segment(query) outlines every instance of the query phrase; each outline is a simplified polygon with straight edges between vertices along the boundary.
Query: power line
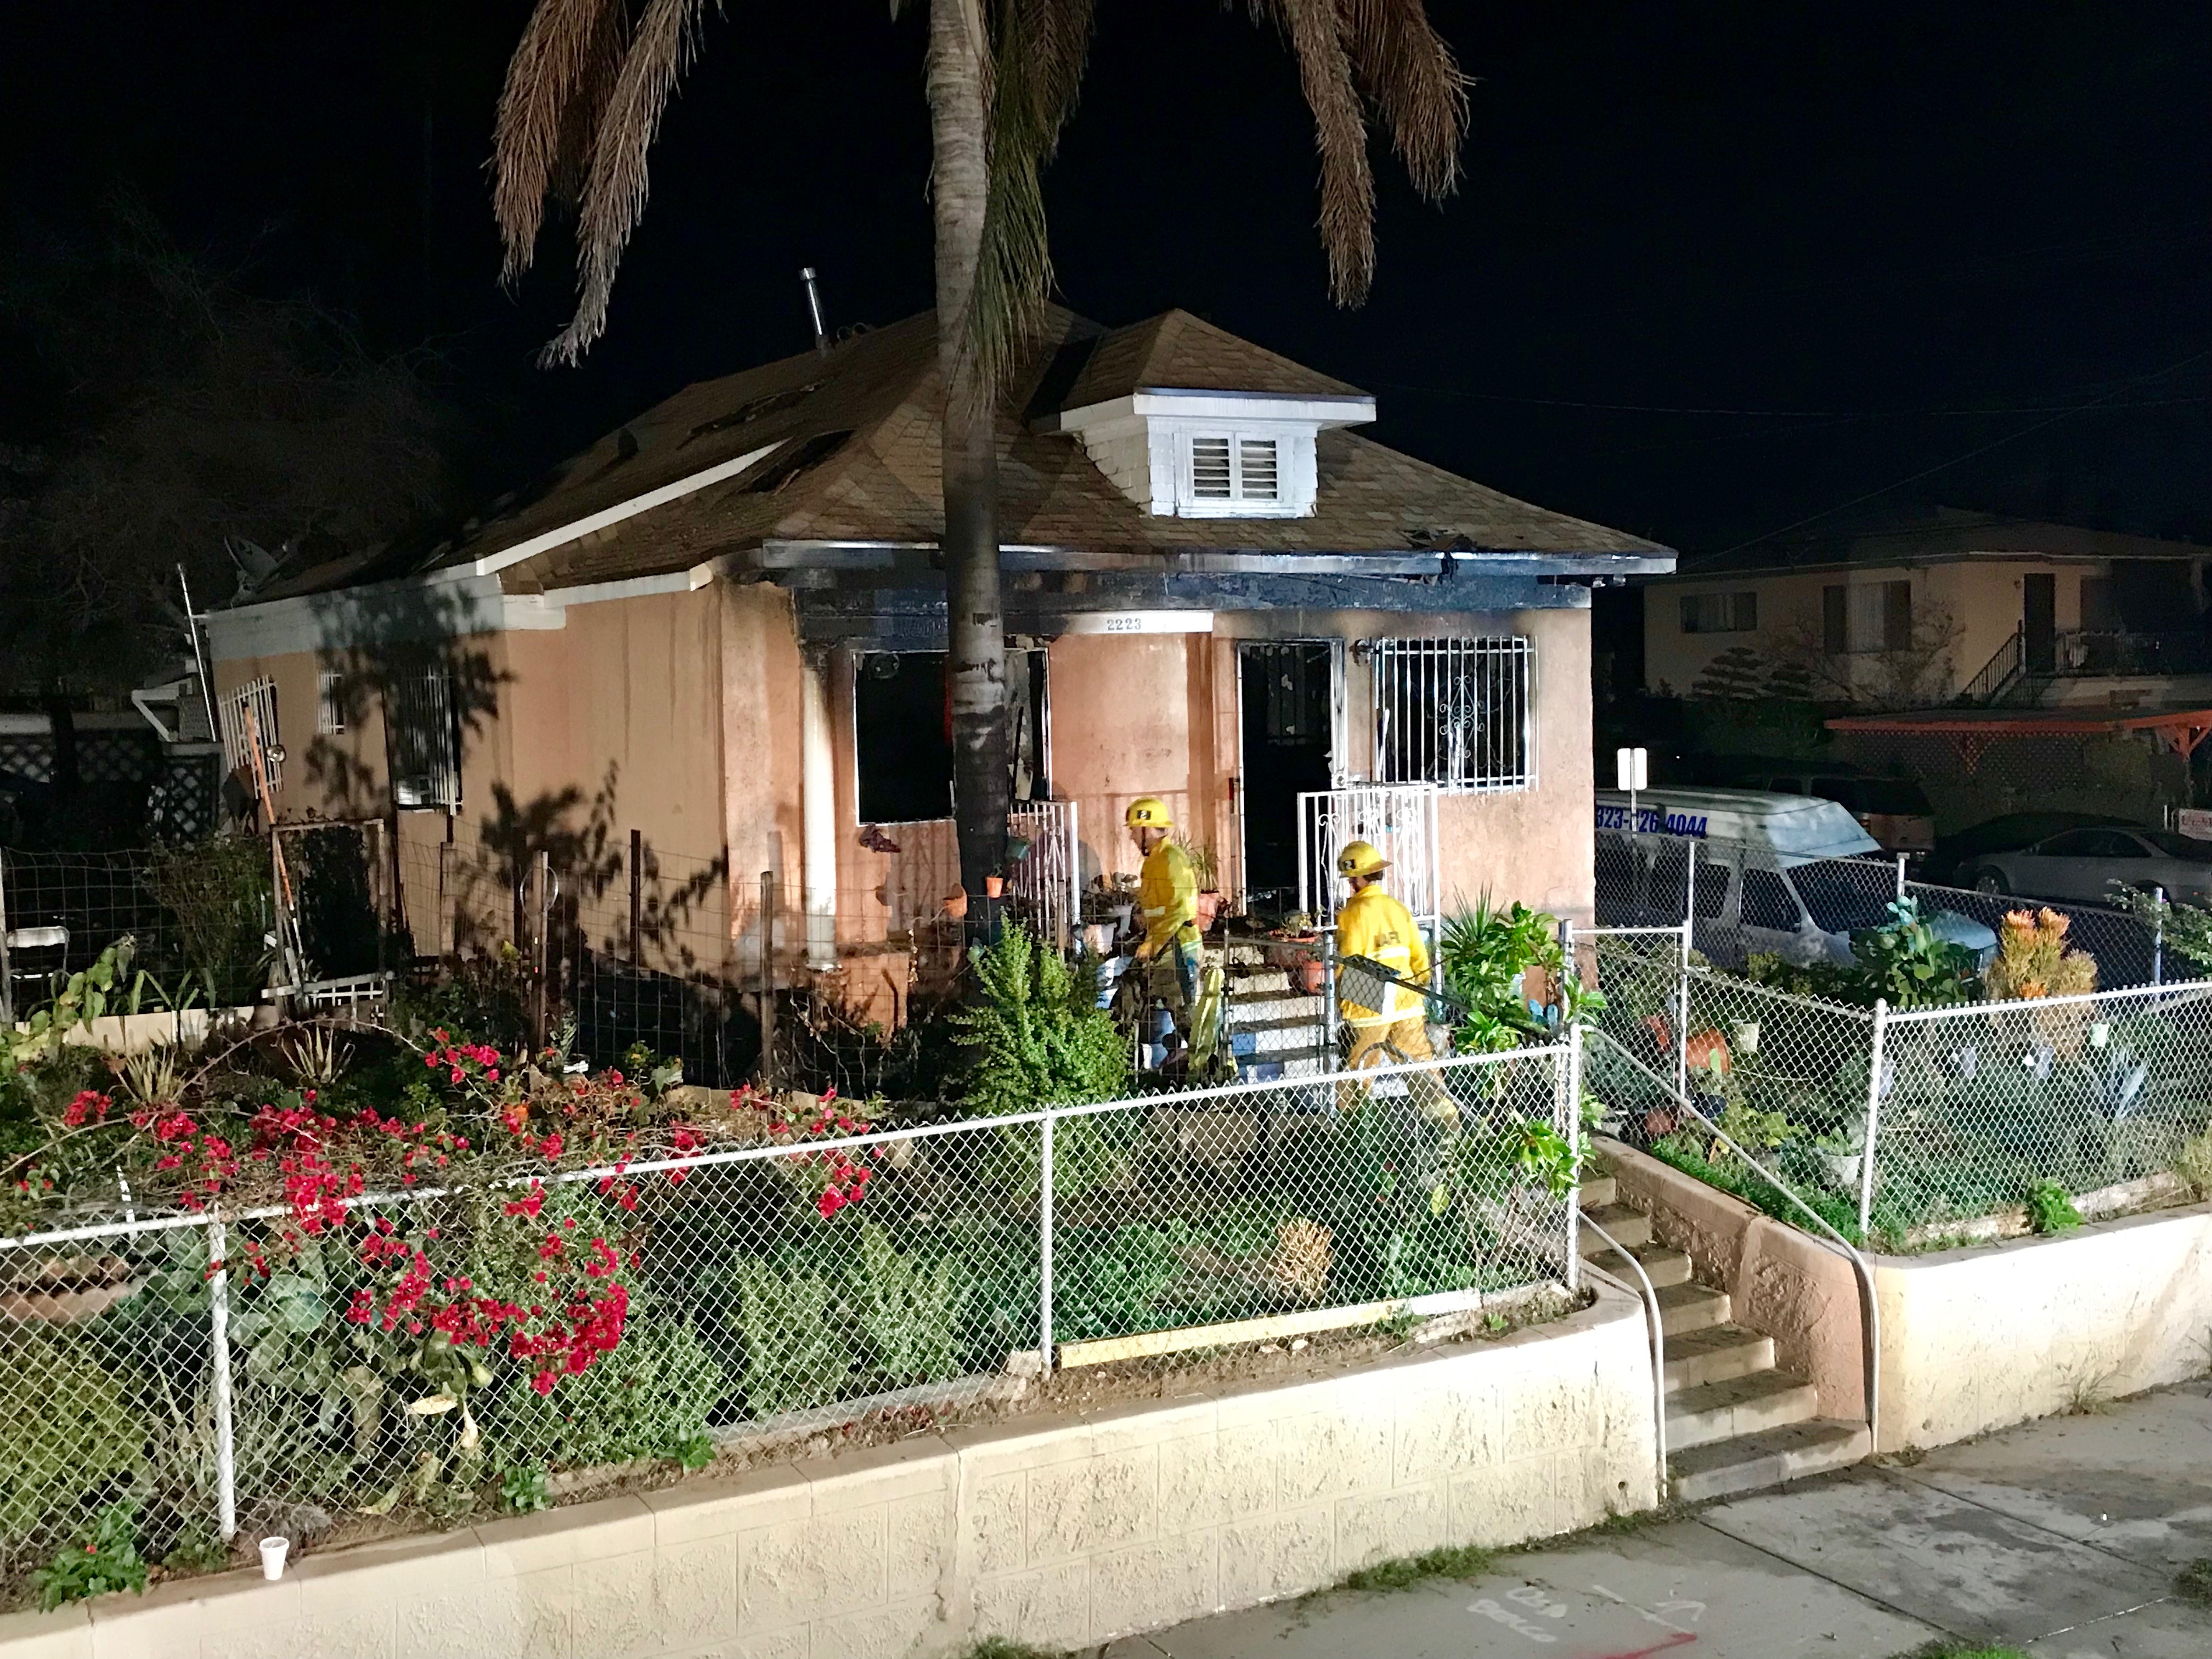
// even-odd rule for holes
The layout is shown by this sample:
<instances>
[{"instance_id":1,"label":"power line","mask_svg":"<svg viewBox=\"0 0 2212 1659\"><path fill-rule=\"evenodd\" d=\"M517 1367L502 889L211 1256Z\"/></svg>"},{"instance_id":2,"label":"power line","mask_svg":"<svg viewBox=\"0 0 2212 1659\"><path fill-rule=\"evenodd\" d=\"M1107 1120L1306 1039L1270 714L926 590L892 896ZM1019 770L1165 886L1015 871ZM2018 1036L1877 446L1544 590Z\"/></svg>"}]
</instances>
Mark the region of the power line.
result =
<instances>
[{"instance_id":1,"label":"power line","mask_svg":"<svg viewBox=\"0 0 2212 1659\"><path fill-rule=\"evenodd\" d=\"M1820 420L1874 420L1948 417L1996 417L2027 414L2078 412L2086 406L2072 404L2023 405L1997 408L1936 408L1910 410L1788 410L1639 404L1522 396L1383 381L1370 382L1378 388L1489 402L1607 412L1730 417ZM2148 408L2208 401L2201 395L2110 405L2118 409Z\"/></svg>"},{"instance_id":2,"label":"power line","mask_svg":"<svg viewBox=\"0 0 2212 1659\"><path fill-rule=\"evenodd\" d=\"M2106 404L2125 391L2188 368L2212 356L2210 349L2124 383L2107 393L1954 457L1837 504L1698 559L1698 562L1718 561L1737 552L1877 498Z\"/></svg>"}]
</instances>

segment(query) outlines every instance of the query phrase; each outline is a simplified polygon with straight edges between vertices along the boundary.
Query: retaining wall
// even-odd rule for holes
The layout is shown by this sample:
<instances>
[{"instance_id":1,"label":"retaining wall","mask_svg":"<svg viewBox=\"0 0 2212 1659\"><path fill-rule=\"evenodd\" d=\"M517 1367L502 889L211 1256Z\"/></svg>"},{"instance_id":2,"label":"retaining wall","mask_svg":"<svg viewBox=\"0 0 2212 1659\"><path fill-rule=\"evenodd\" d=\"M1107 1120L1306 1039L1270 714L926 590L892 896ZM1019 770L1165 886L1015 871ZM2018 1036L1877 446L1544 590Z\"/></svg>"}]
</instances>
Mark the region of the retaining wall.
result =
<instances>
[{"instance_id":1,"label":"retaining wall","mask_svg":"<svg viewBox=\"0 0 2212 1659\"><path fill-rule=\"evenodd\" d=\"M234 1572L45 1613L0 1617L0 1659L867 1659L957 1654L986 1634L1065 1649L1322 1587L1358 1565L1448 1543L1501 1545L1567 1531L1654 1503L1652 1388L1643 1315L1636 1301L1601 1287L1593 1305L1547 1326L1324 1378L1202 1395L1048 1423L1039 1419L916 1437L902 1444L420 1537L307 1556L278 1583Z\"/></svg>"},{"instance_id":2,"label":"retaining wall","mask_svg":"<svg viewBox=\"0 0 2212 1659\"><path fill-rule=\"evenodd\" d=\"M2070 1231L1909 1256L1869 1255L1881 1328L1878 1452L1940 1445L2070 1408L2087 1399L2117 1397L2198 1376L2212 1367L2212 1204L2087 1224ZM1823 1416L1864 1418L1863 1313L1857 1281L1847 1261L1802 1232L1641 1152L1609 1142L1605 1148L1622 1200L1651 1215L1656 1238L1692 1255L1698 1280L1731 1292L1735 1322L1776 1340L1778 1363L1816 1383Z\"/></svg>"}]
</instances>

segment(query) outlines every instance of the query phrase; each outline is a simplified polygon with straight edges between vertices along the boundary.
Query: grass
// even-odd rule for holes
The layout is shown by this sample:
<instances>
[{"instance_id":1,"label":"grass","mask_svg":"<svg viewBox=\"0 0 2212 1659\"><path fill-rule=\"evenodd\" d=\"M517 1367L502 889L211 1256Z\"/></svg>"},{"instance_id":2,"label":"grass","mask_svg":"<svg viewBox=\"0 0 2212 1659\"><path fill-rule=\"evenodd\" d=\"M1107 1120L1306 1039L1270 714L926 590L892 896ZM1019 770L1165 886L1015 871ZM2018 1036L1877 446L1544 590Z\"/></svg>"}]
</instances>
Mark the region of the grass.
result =
<instances>
[{"instance_id":1,"label":"grass","mask_svg":"<svg viewBox=\"0 0 2212 1659\"><path fill-rule=\"evenodd\" d=\"M1058 1651L1045 1650L999 1638L988 1638L980 1642L968 1650L963 1659L1065 1659Z\"/></svg>"},{"instance_id":2,"label":"grass","mask_svg":"<svg viewBox=\"0 0 2212 1659\"><path fill-rule=\"evenodd\" d=\"M2017 1648L1964 1643L1947 1638L1932 1643L1899 1656L1895 1659L2032 1659L2032 1656Z\"/></svg>"},{"instance_id":3,"label":"grass","mask_svg":"<svg viewBox=\"0 0 2212 1659\"><path fill-rule=\"evenodd\" d=\"M2176 1594L2183 1600L2197 1607L2212 1607L2212 1558L2200 1558L2194 1560L2178 1575L2175 1583Z\"/></svg>"},{"instance_id":4,"label":"grass","mask_svg":"<svg viewBox=\"0 0 2212 1659\"><path fill-rule=\"evenodd\" d=\"M1346 1590L1379 1591L1400 1589L1430 1578L1474 1579L1488 1572L1494 1558L1492 1552L1475 1547L1443 1547L1417 1556L1390 1558L1345 1575L1333 1589Z\"/></svg>"}]
</instances>

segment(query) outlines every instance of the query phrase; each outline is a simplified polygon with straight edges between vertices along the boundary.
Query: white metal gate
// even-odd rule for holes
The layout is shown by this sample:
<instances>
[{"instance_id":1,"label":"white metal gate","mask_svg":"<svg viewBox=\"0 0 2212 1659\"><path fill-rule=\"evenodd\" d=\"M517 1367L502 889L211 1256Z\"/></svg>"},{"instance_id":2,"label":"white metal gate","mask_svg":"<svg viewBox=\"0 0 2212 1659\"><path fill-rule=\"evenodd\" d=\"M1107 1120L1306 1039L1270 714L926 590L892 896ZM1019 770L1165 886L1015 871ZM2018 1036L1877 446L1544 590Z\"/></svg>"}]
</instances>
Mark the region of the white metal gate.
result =
<instances>
[{"instance_id":1,"label":"white metal gate","mask_svg":"<svg viewBox=\"0 0 2212 1659\"><path fill-rule=\"evenodd\" d=\"M1009 886L1012 896L1030 914L1037 937L1053 941L1062 950L1073 949L1079 933L1080 877L1076 804L1071 801L1039 801L1018 805L1009 813L1009 832L1030 842L1028 854L1012 864Z\"/></svg>"},{"instance_id":2,"label":"white metal gate","mask_svg":"<svg viewBox=\"0 0 2212 1659\"><path fill-rule=\"evenodd\" d=\"M1437 825L1438 788L1433 784L1363 785L1299 794L1299 889L1303 905L1322 927L1332 925L1344 893L1334 867L1338 854L1347 842L1360 838L1373 843L1390 864L1388 888L1432 934L1441 914Z\"/></svg>"}]
</instances>

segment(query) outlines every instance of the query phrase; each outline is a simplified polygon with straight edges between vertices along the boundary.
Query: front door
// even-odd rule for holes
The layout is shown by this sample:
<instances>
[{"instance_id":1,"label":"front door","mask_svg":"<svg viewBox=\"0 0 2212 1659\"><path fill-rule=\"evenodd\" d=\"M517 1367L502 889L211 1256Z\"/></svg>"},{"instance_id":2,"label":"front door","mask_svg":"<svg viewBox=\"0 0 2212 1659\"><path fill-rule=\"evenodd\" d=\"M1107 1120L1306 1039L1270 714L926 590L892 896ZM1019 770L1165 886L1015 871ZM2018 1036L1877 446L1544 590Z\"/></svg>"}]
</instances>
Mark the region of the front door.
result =
<instances>
[{"instance_id":1,"label":"front door","mask_svg":"<svg viewBox=\"0 0 2212 1659\"><path fill-rule=\"evenodd\" d=\"M1337 648L1334 641L1246 642L1239 651L1242 755L1241 814L1243 830L1245 902L1258 914L1279 915L1297 908L1298 838L1297 796L1303 792L1325 791L1333 786L1332 754Z\"/></svg>"},{"instance_id":2,"label":"front door","mask_svg":"<svg viewBox=\"0 0 2212 1659\"><path fill-rule=\"evenodd\" d=\"M2022 630L2026 669L2030 673L2050 673L2055 671L2055 576L2048 574L2027 575L2024 579Z\"/></svg>"}]
</instances>

